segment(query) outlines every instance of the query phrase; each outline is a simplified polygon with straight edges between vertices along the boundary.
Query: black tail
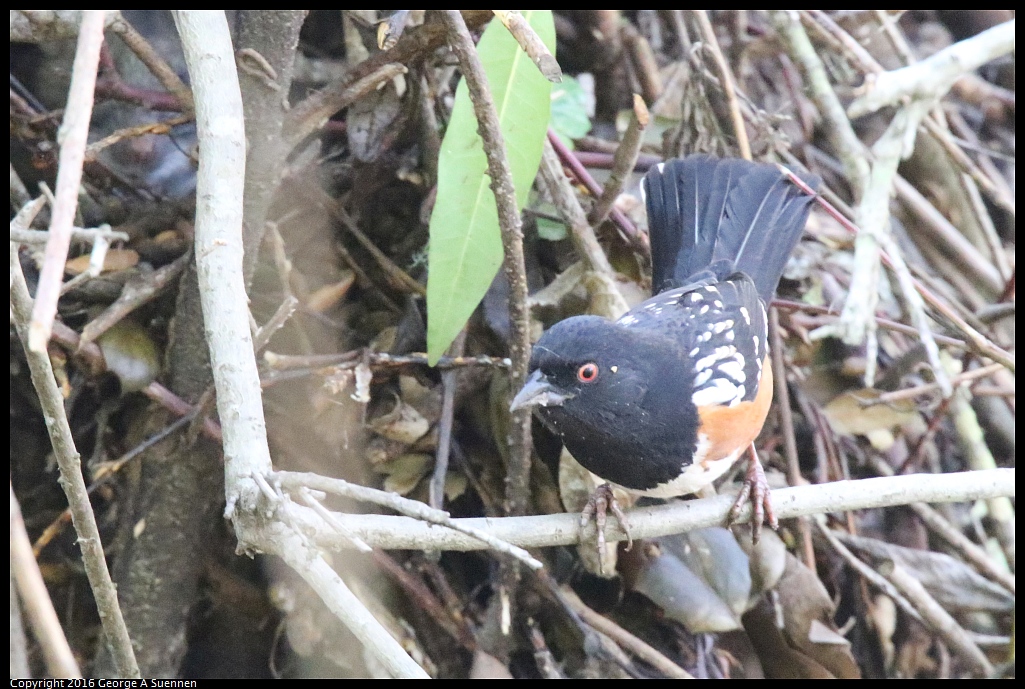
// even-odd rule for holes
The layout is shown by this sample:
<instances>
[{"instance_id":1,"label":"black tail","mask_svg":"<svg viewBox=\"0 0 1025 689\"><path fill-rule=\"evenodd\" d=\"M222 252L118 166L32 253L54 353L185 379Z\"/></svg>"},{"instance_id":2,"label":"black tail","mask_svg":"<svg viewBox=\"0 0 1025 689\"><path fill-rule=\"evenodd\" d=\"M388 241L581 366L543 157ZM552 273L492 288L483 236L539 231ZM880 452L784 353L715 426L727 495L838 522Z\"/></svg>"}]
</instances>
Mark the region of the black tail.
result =
<instances>
[{"instance_id":1,"label":"black tail","mask_svg":"<svg viewBox=\"0 0 1025 689\"><path fill-rule=\"evenodd\" d=\"M741 271L752 277L762 298L767 303L771 300L788 258L801 236L813 198L800 190L773 165L754 163L739 159L718 159L697 155L666 162L650 170L644 181L652 256L654 293L685 284L694 276L719 261L730 262L728 272ZM797 173L811 188L817 189L820 179L812 175Z\"/></svg>"}]
</instances>

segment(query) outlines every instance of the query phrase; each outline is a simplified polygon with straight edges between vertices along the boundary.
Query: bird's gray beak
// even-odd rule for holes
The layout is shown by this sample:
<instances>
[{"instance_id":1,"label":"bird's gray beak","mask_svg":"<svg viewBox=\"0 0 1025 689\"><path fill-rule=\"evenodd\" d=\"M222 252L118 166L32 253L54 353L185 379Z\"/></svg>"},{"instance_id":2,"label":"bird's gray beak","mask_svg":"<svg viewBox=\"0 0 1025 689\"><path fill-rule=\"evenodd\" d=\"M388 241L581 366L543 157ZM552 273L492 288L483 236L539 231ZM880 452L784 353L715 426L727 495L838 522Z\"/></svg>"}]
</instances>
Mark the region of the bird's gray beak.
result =
<instances>
[{"instance_id":1,"label":"bird's gray beak","mask_svg":"<svg viewBox=\"0 0 1025 689\"><path fill-rule=\"evenodd\" d=\"M512 402L510 410L515 411L525 408L537 406L559 406L575 395L554 386L540 370L535 370L530 376Z\"/></svg>"}]
</instances>

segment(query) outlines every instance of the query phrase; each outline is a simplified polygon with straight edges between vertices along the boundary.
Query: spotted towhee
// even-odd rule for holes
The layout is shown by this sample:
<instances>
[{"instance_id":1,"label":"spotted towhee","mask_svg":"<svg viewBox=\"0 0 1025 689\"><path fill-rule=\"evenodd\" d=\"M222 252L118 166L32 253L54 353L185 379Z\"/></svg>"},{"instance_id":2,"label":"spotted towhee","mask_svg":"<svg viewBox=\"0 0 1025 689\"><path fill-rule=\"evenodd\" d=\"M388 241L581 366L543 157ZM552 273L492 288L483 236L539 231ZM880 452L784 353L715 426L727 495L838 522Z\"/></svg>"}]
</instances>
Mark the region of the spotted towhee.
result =
<instances>
[{"instance_id":1,"label":"spotted towhee","mask_svg":"<svg viewBox=\"0 0 1025 689\"><path fill-rule=\"evenodd\" d=\"M771 402L773 381L768 352L767 305L771 300L790 254L800 238L813 198L799 190L775 165L693 156L661 164L649 171L642 183L649 221L654 295L614 322L595 316L576 316L557 323L534 345L528 381L514 399L513 409L532 406L549 429L559 436L578 462L600 478L636 493L658 497L691 494L711 485L750 448L750 465L736 511L751 493L759 526L766 508L771 525L775 526L765 479L752 444L764 424ZM611 506L626 529L607 483L596 492L584 513L598 512L600 542L605 509ZM819 178L801 175L815 189Z\"/></svg>"}]
</instances>

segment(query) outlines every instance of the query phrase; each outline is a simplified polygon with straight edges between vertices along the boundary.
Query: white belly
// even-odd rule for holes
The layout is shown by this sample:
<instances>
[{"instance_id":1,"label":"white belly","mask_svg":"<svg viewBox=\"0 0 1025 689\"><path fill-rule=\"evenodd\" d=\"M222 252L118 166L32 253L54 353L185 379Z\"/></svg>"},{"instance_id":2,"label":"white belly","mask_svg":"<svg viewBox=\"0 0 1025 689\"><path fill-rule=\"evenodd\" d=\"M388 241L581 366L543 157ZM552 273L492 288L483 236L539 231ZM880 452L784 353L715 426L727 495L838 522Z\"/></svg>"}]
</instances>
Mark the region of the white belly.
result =
<instances>
[{"instance_id":1,"label":"white belly","mask_svg":"<svg viewBox=\"0 0 1025 689\"><path fill-rule=\"evenodd\" d=\"M630 491L652 497L665 498L693 494L709 486L733 466L738 457L742 454L743 448L722 459L708 462L696 461L690 466L677 478L648 490L640 491Z\"/></svg>"}]
</instances>

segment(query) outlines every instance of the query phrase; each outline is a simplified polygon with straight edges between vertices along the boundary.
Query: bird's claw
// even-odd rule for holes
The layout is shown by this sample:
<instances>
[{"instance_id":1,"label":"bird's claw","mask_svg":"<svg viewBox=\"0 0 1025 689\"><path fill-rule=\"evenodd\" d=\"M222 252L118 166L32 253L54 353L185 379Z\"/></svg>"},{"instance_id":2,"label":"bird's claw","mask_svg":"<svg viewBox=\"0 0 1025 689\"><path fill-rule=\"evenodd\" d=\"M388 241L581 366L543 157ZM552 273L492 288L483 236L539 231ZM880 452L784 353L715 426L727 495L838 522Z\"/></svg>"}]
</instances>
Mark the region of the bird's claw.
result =
<instances>
[{"instance_id":1,"label":"bird's claw","mask_svg":"<svg viewBox=\"0 0 1025 689\"><path fill-rule=\"evenodd\" d=\"M595 522L597 538L597 546L600 566L603 572L605 571L605 563L606 541L605 530L607 518L607 512L611 511L618 521L621 529L627 536L627 550L631 550L633 541L625 515L614 495L611 484L605 482L593 492L581 512L580 523L581 528L586 527L589 521L593 518Z\"/></svg>"},{"instance_id":2,"label":"bird's claw","mask_svg":"<svg viewBox=\"0 0 1025 689\"><path fill-rule=\"evenodd\" d=\"M774 530L778 530L778 522L773 509L770 491L762 465L752 444L749 450L750 455L746 475L740 492L735 502L727 516L727 525L734 523L739 517L745 503L750 499L753 511L752 520L752 543L758 543L762 524L767 519L770 527Z\"/></svg>"}]
</instances>

